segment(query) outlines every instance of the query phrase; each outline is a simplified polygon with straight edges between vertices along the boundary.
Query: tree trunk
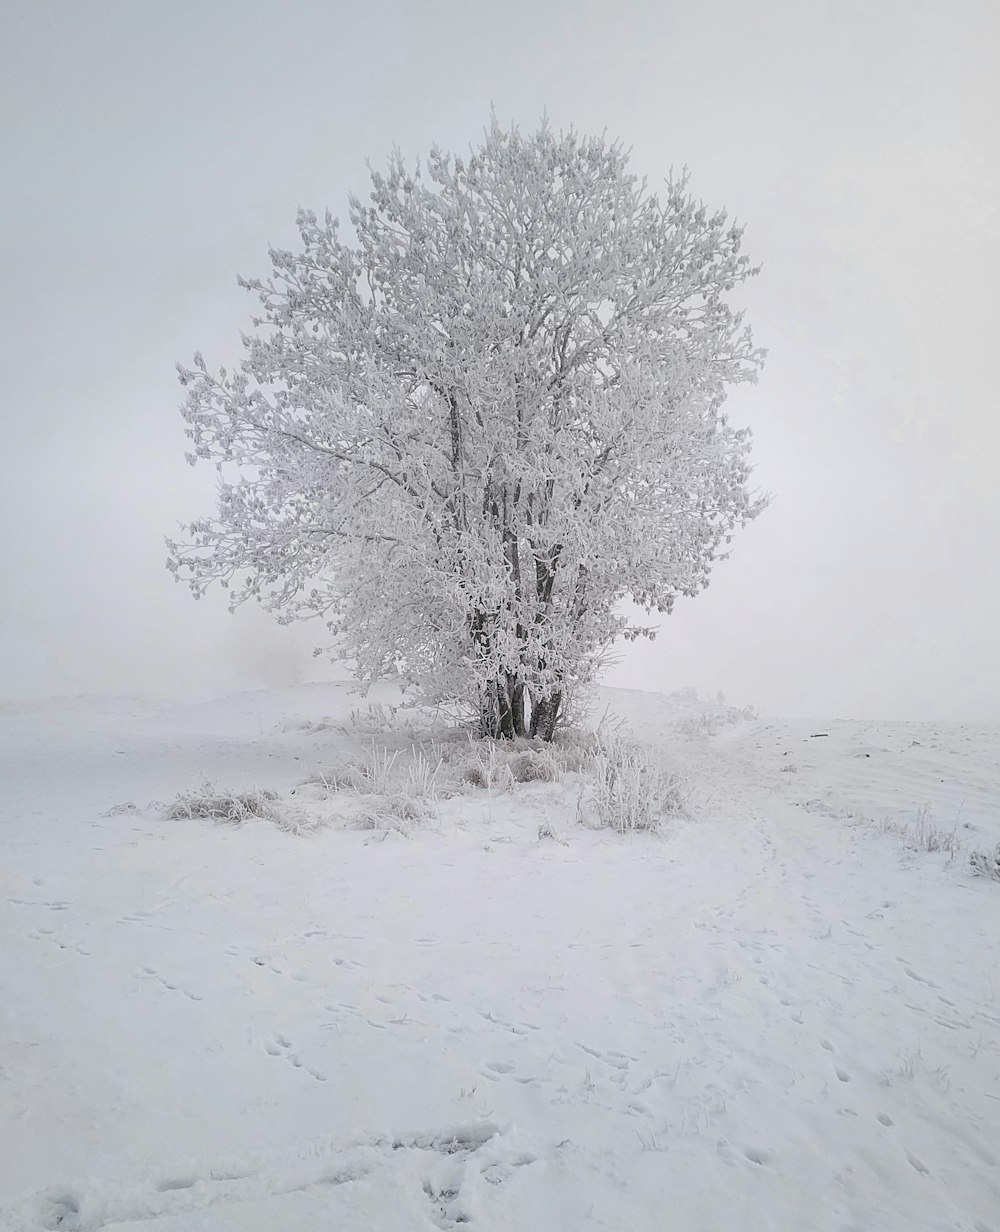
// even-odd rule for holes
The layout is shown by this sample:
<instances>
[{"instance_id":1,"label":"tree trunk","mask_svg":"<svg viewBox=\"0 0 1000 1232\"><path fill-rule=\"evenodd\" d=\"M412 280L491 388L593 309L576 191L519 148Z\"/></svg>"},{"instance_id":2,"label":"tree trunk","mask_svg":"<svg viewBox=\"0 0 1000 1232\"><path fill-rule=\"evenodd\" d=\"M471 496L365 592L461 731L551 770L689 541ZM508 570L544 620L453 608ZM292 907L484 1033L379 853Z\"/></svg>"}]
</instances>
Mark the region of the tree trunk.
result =
<instances>
[{"instance_id":1,"label":"tree trunk","mask_svg":"<svg viewBox=\"0 0 1000 1232\"><path fill-rule=\"evenodd\" d=\"M549 742L553 739L563 698L561 691L535 703L531 717L530 734L543 740Z\"/></svg>"},{"instance_id":2,"label":"tree trunk","mask_svg":"<svg viewBox=\"0 0 1000 1232\"><path fill-rule=\"evenodd\" d=\"M485 686L481 697L479 726L481 736L493 739L512 739L526 734L524 715L524 685L517 677L509 674Z\"/></svg>"},{"instance_id":3,"label":"tree trunk","mask_svg":"<svg viewBox=\"0 0 1000 1232\"><path fill-rule=\"evenodd\" d=\"M525 685L515 677L508 677L508 684L511 701L513 722L513 735L522 737L526 735L525 714Z\"/></svg>"}]
</instances>

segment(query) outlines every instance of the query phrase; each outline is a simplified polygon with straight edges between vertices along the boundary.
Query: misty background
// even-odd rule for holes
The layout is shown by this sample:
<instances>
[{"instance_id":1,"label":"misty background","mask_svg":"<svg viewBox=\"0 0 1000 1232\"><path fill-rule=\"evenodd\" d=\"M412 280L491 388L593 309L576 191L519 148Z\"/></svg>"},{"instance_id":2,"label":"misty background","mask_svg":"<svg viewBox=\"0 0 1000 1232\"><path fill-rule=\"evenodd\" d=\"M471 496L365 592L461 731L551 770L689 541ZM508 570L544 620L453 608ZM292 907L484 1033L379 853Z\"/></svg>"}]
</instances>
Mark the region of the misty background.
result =
<instances>
[{"instance_id":1,"label":"misty background","mask_svg":"<svg viewBox=\"0 0 1000 1232\"><path fill-rule=\"evenodd\" d=\"M435 143L462 154L479 140L492 103L501 122L605 132L632 147L632 166L657 191L671 168L690 167L692 191L746 225L745 251L764 267L742 296L757 341L771 352L759 386L734 391L729 415L755 432L756 483L776 496L770 510L737 538L705 594L679 603L655 642L626 646L607 683L667 691L690 685L781 715L1000 720L1000 423L996 395L1000 86L1000 8L994 1L650 0L371 1L155 0L2 0L0 17L0 701L90 692L189 696L322 679L334 670L310 654L325 632L319 623L284 629L249 607L230 617L222 593L198 603L166 573L163 536L213 507L212 470L188 468L174 364L202 349L210 366L235 365L255 302L235 281L268 273L267 245L295 247L298 205L346 216L347 194L367 192L366 159L380 167L395 143L411 162Z\"/></svg>"}]
</instances>

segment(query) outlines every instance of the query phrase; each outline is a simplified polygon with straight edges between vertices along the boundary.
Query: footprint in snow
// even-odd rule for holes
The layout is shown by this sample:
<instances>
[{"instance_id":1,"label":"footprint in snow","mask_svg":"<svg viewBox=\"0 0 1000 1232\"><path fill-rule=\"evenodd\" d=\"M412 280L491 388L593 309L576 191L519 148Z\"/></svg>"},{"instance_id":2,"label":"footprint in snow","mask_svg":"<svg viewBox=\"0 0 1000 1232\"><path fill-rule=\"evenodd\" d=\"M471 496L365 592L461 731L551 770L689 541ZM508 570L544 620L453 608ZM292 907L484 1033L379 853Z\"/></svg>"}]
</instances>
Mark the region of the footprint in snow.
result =
<instances>
[{"instance_id":1,"label":"footprint in snow","mask_svg":"<svg viewBox=\"0 0 1000 1232\"><path fill-rule=\"evenodd\" d=\"M71 1191L49 1191L42 1197L39 1215L41 1226L47 1232L71 1232L79 1226L80 1204L79 1200Z\"/></svg>"},{"instance_id":2,"label":"footprint in snow","mask_svg":"<svg viewBox=\"0 0 1000 1232\"><path fill-rule=\"evenodd\" d=\"M743 1158L757 1166L766 1166L773 1158L773 1154L766 1149L756 1146L745 1146L737 1151L727 1139L721 1138L717 1140L717 1153L722 1162L732 1167L738 1166Z\"/></svg>"},{"instance_id":3,"label":"footprint in snow","mask_svg":"<svg viewBox=\"0 0 1000 1232\"><path fill-rule=\"evenodd\" d=\"M326 1082L326 1076L304 1064L301 1058L298 1054L291 1051L293 1044L285 1035L278 1034L264 1044L265 1050L270 1056L283 1057L296 1069L301 1069L317 1081Z\"/></svg>"},{"instance_id":4,"label":"footprint in snow","mask_svg":"<svg viewBox=\"0 0 1000 1232\"><path fill-rule=\"evenodd\" d=\"M89 956L91 951L85 948L77 942L71 941L60 941L54 935L54 930L49 928L38 928L27 933L29 939L47 941L58 948L64 951L70 950L82 956Z\"/></svg>"},{"instance_id":5,"label":"footprint in snow","mask_svg":"<svg viewBox=\"0 0 1000 1232\"><path fill-rule=\"evenodd\" d=\"M168 1178L156 1185L157 1192L164 1193L192 1188L197 1182L197 1178L187 1176L183 1177L174 1177Z\"/></svg>"},{"instance_id":6,"label":"footprint in snow","mask_svg":"<svg viewBox=\"0 0 1000 1232\"><path fill-rule=\"evenodd\" d=\"M933 988L939 987L933 981L921 975L908 966L904 966L904 972L912 979Z\"/></svg>"},{"instance_id":7,"label":"footprint in snow","mask_svg":"<svg viewBox=\"0 0 1000 1232\"><path fill-rule=\"evenodd\" d=\"M620 1070L624 1070L628 1068L629 1062L629 1058L621 1053L613 1051L603 1052L589 1047L579 1042L577 1046L583 1051L589 1055L604 1062L614 1068Z\"/></svg>"},{"instance_id":8,"label":"footprint in snow","mask_svg":"<svg viewBox=\"0 0 1000 1232\"><path fill-rule=\"evenodd\" d=\"M142 967L141 976L153 978L169 991L174 992L179 992L188 999L194 1001L198 1001L202 1000L202 996L197 993L171 982L158 973L155 969L148 967Z\"/></svg>"}]
</instances>

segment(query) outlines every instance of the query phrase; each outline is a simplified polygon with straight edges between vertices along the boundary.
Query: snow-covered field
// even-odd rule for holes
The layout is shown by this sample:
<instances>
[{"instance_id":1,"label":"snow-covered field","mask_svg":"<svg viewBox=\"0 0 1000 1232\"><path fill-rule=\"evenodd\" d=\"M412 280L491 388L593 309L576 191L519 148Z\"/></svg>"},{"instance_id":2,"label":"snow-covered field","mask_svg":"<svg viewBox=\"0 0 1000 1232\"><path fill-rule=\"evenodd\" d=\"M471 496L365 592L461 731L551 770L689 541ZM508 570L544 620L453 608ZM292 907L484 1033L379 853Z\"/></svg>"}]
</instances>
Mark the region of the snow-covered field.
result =
<instances>
[{"instance_id":1,"label":"snow-covered field","mask_svg":"<svg viewBox=\"0 0 1000 1232\"><path fill-rule=\"evenodd\" d=\"M435 817L399 833L347 828L348 801L295 785L365 749L365 724L345 720L361 703L341 685L315 686L172 708L91 699L0 711L0 1143L0 1228L125 1232L397 1232L467 1226L480 1232L714 1229L1000 1232L1000 883L969 875L967 848L992 849L1000 838L1000 726L739 720L688 697L605 691L601 698L690 783L690 807L658 836L594 830L577 820L578 777L442 798ZM263 819L232 826L197 817L168 820L159 806L208 777L221 787L273 789L326 827L294 835Z\"/></svg>"}]
</instances>

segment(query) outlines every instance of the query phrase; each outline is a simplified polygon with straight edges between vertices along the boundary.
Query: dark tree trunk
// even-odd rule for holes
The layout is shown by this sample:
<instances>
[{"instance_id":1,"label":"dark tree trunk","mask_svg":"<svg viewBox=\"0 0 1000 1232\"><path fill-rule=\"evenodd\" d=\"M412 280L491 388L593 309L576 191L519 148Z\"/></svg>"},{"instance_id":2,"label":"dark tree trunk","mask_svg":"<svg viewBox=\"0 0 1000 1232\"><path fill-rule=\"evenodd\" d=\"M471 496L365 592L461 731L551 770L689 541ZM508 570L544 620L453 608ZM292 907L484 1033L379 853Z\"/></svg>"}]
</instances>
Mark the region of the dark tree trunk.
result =
<instances>
[{"instance_id":1,"label":"dark tree trunk","mask_svg":"<svg viewBox=\"0 0 1000 1232\"><path fill-rule=\"evenodd\" d=\"M513 723L513 735L522 737L526 735L525 714L525 685L515 678L509 676L508 681L509 693L511 700Z\"/></svg>"},{"instance_id":2,"label":"dark tree trunk","mask_svg":"<svg viewBox=\"0 0 1000 1232\"><path fill-rule=\"evenodd\" d=\"M515 676L507 675L501 679L491 682L484 688L480 706L480 735L492 739L512 739L526 734L524 715L524 684Z\"/></svg>"},{"instance_id":3,"label":"dark tree trunk","mask_svg":"<svg viewBox=\"0 0 1000 1232\"><path fill-rule=\"evenodd\" d=\"M562 692L557 692L549 697L538 701L534 706L531 718L530 734L547 742L553 740L563 698Z\"/></svg>"}]
</instances>

